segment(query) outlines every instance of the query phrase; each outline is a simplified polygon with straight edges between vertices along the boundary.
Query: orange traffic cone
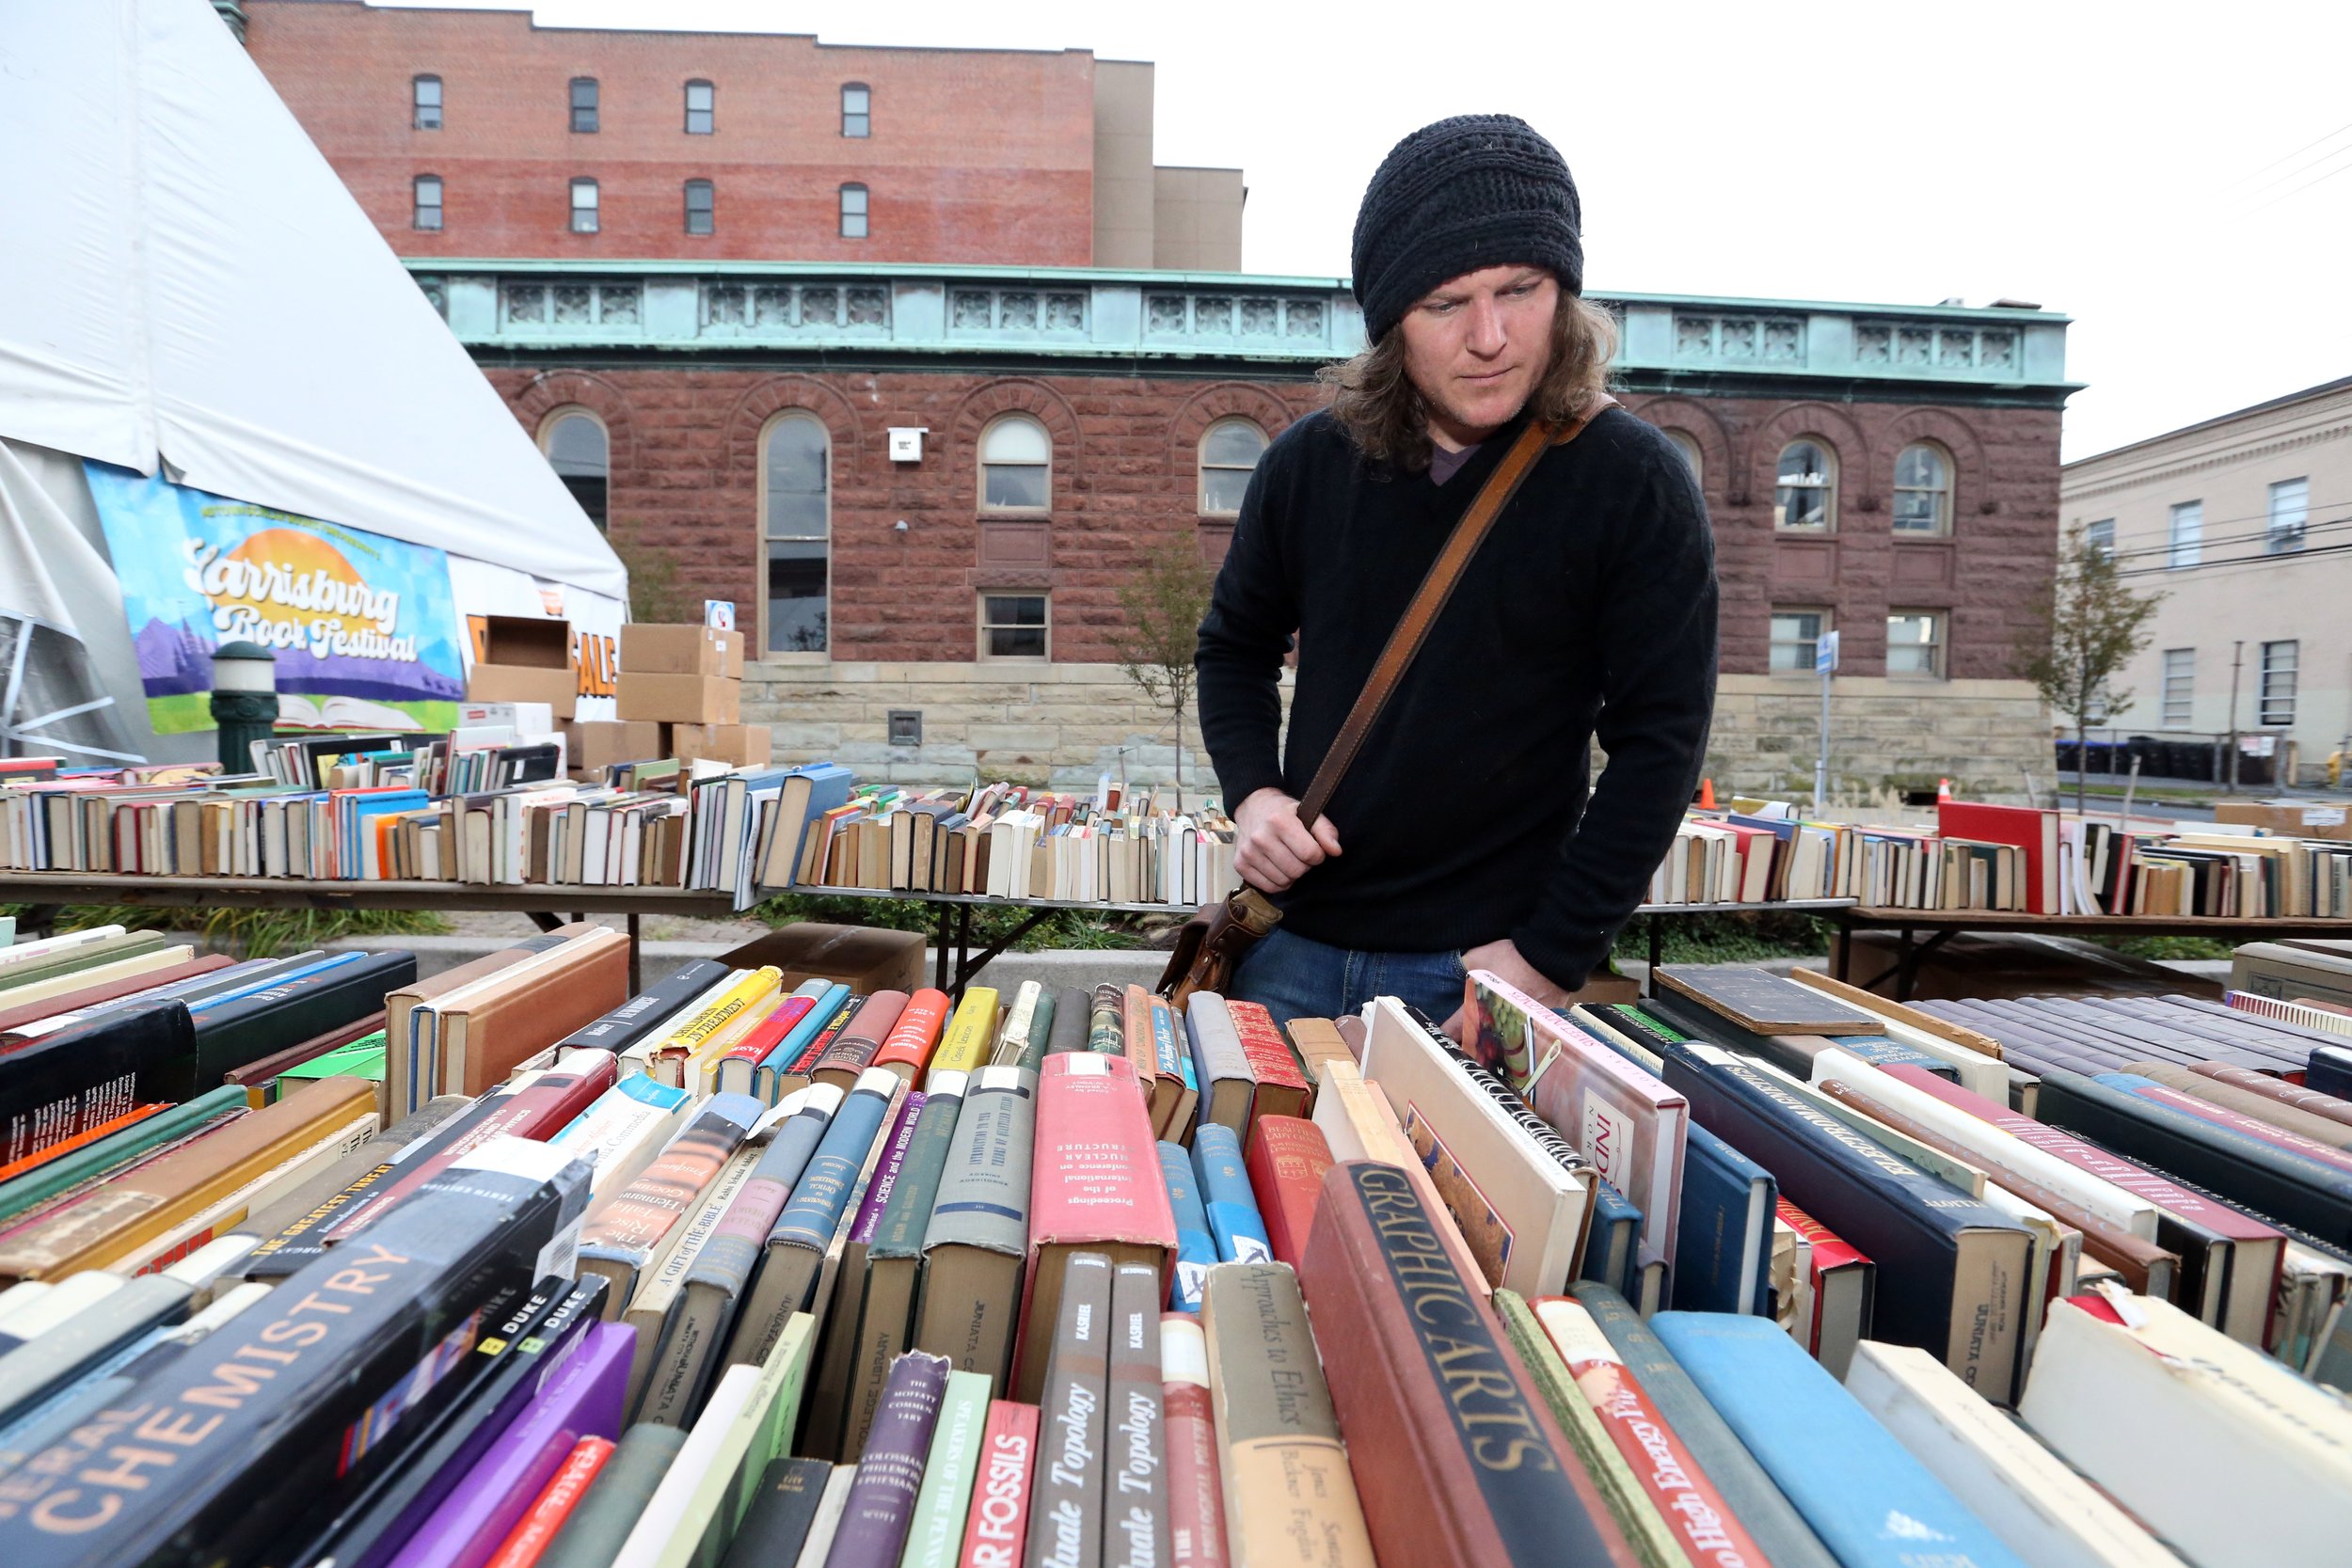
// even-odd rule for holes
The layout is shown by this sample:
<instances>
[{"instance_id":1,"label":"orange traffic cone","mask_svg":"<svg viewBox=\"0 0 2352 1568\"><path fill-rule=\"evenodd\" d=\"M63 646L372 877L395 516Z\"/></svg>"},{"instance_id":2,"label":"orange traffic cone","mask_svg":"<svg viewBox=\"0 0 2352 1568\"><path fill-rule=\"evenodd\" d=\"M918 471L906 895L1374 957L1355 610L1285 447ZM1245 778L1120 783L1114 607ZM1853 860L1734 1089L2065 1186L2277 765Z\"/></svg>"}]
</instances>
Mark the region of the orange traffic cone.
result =
<instances>
[{"instance_id":1,"label":"orange traffic cone","mask_svg":"<svg viewBox=\"0 0 2352 1568\"><path fill-rule=\"evenodd\" d=\"M1699 802L1700 809L1716 809L1717 803L1710 777L1702 780Z\"/></svg>"},{"instance_id":2,"label":"orange traffic cone","mask_svg":"<svg viewBox=\"0 0 2352 1568\"><path fill-rule=\"evenodd\" d=\"M1937 792L1937 800L1939 804L1948 802L1954 799L1948 778L1939 779L1939 784Z\"/></svg>"}]
</instances>

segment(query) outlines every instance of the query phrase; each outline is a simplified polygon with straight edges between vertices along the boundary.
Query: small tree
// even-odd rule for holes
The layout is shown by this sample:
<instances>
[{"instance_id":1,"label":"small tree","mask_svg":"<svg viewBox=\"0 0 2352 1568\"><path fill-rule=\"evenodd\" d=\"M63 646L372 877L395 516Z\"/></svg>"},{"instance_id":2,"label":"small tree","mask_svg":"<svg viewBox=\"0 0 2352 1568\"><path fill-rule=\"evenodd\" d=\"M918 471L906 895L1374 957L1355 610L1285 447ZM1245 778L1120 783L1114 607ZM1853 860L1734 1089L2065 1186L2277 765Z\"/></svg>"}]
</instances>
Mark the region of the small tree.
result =
<instances>
[{"instance_id":1,"label":"small tree","mask_svg":"<svg viewBox=\"0 0 2352 1568\"><path fill-rule=\"evenodd\" d=\"M2093 715L2119 712L2128 707L2133 694L2115 683L2123 667L2153 639L2147 626L2164 595L2137 592L2124 583L2111 549L2091 542L2078 523L2069 531L2054 584L2039 596L2016 650L2015 673L2034 683L2044 702L2072 723L2077 741L2077 812L2084 810L2087 730Z\"/></svg>"},{"instance_id":2,"label":"small tree","mask_svg":"<svg viewBox=\"0 0 2352 1568\"><path fill-rule=\"evenodd\" d=\"M1198 629L1207 610L1214 576L1193 539L1168 541L1148 551L1141 563L1118 589L1124 624L1113 641L1113 654L1123 673L1144 692L1149 703L1170 715L1174 723L1178 810L1183 806L1184 717L1193 696Z\"/></svg>"}]
</instances>

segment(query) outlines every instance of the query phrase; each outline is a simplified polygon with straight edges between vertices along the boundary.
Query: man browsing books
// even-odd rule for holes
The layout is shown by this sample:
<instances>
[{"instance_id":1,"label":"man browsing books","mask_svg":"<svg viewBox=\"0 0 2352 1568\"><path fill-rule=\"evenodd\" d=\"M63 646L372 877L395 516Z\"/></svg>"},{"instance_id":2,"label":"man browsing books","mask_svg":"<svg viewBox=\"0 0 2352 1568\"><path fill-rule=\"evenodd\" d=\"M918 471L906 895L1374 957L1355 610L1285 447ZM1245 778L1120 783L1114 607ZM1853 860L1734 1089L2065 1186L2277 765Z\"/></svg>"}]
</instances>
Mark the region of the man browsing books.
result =
<instances>
[{"instance_id":1,"label":"man browsing books","mask_svg":"<svg viewBox=\"0 0 2352 1568\"><path fill-rule=\"evenodd\" d=\"M1468 566L1317 823L1301 827L1297 802L1450 533L1531 419L1566 428L1599 401L1615 328L1583 297L1579 197L1559 151L1517 118L1475 115L1432 123L1400 141L1370 182L1355 227L1352 270L1371 347L1326 374L1334 402L1279 436L1254 472L1198 642L1200 726L1237 826L1236 870L1283 906L1284 922L1248 954L1231 990L1283 1017L1342 1015L1386 992L1445 1019L1460 1006L1465 968L1488 968L1544 1002L1558 1003L1597 968L1669 845L1698 778L1714 697L1717 598L1708 520L1689 467L1663 434L1620 408L1603 406L1573 440L1546 447ZM1299 652L1287 746L1277 681L1292 646ZM1610 760L1588 801L1586 755L1595 738Z\"/></svg>"}]
</instances>

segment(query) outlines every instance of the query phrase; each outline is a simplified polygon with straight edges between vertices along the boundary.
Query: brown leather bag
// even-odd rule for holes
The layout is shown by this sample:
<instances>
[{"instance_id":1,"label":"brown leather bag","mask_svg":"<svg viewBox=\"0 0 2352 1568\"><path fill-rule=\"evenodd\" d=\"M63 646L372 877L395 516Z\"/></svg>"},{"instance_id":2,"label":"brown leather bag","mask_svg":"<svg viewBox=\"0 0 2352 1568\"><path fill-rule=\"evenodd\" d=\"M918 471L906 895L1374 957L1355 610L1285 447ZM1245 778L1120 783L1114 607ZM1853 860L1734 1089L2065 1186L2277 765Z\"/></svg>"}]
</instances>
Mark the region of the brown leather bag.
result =
<instances>
[{"instance_id":1,"label":"brown leather bag","mask_svg":"<svg viewBox=\"0 0 2352 1568\"><path fill-rule=\"evenodd\" d=\"M1324 812L1345 772L1472 558L1546 447L1567 444L1616 399L1600 393L1570 422L1560 426L1534 420L1520 433L1461 518L1397 625L1299 804L1298 820L1310 829ZM1158 990L1180 1008L1195 990L1225 991L1248 951L1280 922L1282 912L1266 895L1245 883L1221 902L1204 905L1183 928L1158 983Z\"/></svg>"}]
</instances>

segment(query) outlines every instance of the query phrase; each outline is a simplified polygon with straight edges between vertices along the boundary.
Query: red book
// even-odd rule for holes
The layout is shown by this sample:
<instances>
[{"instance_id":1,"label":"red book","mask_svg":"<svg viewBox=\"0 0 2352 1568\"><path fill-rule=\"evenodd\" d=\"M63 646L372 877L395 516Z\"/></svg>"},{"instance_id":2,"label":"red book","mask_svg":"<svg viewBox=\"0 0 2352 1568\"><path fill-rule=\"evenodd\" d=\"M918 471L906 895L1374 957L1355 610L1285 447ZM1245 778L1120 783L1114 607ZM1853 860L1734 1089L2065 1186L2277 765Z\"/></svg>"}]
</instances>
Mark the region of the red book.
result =
<instances>
[{"instance_id":1,"label":"red book","mask_svg":"<svg viewBox=\"0 0 2352 1568\"><path fill-rule=\"evenodd\" d=\"M1226 1568L1229 1559L1205 1338L1198 1318L1186 1312L1168 1312L1160 1320L1164 1435L1172 1568Z\"/></svg>"},{"instance_id":2,"label":"red book","mask_svg":"<svg viewBox=\"0 0 2352 1568\"><path fill-rule=\"evenodd\" d=\"M418 1156L411 1170L405 1163L394 1180L362 1199L326 1235L330 1243L342 1241L467 1153L498 1136L510 1135L545 1142L580 1115L617 1082L617 1056L609 1051L578 1052L562 1069L545 1073L518 1091L482 1101L483 1114L429 1153Z\"/></svg>"},{"instance_id":3,"label":"red book","mask_svg":"<svg viewBox=\"0 0 2352 1568\"><path fill-rule=\"evenodd\" d=\"M1323 1354L1324 1369L1375 1554L1381 1562L1426 1568L1486 1568L1502 1562L1635 1566L1637 1559L1490 1307L1485 1280L1463 1275L1406 1171L1367 1160L1336 1164L1327 1175L1320 1212L1297 1275Z\"/></svg>"},{"instance_id":4,"label":"red book","mask_svg":"<svg viewBox=\"0 0 2352 1568\"><path fill-rule=\"evenodd\" d=\"M1070 1254L1082 1251L1105 1254L1114 1263L1146 1263L1159 1272L1165 1300L1177 1231L1145 1096L1133 1067L1124 1056L1073 1051L1045 1057L1040 1070L1031 1174L1029 1239L1014 1367L1016 1398L1038 1403L1061 1301L1063 1275Z\"/></svg>"},{"instance_id":5,"label":"red book","mask_svg":"<svg viewBox=\"0 0 2352 1568\"><path fill-rule=\"evenodd\" d=\"M2352 1153L2310 1138L2237 1111L2157 1084L2117 1085L2135 1095L2265 1142L2274 1148L2313 1161L2340 1172L2352 1172Z\"/></svg>"},{"instance_id":6,"label":"red book","mask_svg":"<svg viewBox=\"0 0 2352 1568\"><path fill-rule=\"evenodd\" d=\"M580 1439L523 1516L487 1561L484 1568L533 1568L616 1447L612 1441L596 1435Z\"/></svg>"},{"instance_id":7,"label":"red book","mask_svg":"<svg viewBox=\"0 0 2352 1568\"><path fill-rule=\"evenodd\" d=\"M1334 1163L1325 1134L1311 1121L1290 1116L1261 1116L1254 1118L1246 1153L1246 1167L1274 1259L1296 1267L1308 1238L1319 1200L1324 1175Z\"/></svg>"},{"instance_id":8,"label":"red book","mask_svg":"<svg viewBox=\"0 0 2352 1568\"><path fill-rule=\"evenodd\" d=\"M2014 846L2025 851L2026 909L2033 913L2055 914L2059 911L2058 835L2058 814L2040 808L1986 804L1947 800L1938 807L1939 832L1946 836Z\"/></svg>"},{"instance_id":9,"label":"red book","mask_svg":"<svg viewBox=\"0 0 2352 1568\"><path fill-rule=\"evenodd\" d=\"M946 1025L953 1005L944 991L928 987L913 992L869 1065L887 1068L911 1084L922 1074Z\"/></svg>"},{"instance_id":10,"label":"red book","mask_svg":"<svg viewBox=\"0 0 2352 1568\"><path fill-rule=\"evenodd\" d=\"M1783 1196L1775 1201L1777 1215L1808 1243L1811 1316L1804 1341L1808 1351L1842 1379L1854 1347L1869 1325L1875 1285L1875 1265L1872 1260Z\"/></svg>"},{"instance_id":11,"label":"red book","mask_svg":"<svg viewBox=\"0 0 2352 1568\"><path fill-rule=\"evenodd\" d=\"M1581 1304L1563 1298L1547 1298L1532 1304L1539 1323L1638 1483L1644 1487L1694 1568L1744 1568L1769 1560L1750 1537Z\"/></svg>"},{"instance_id":12,"label":"red book","mask_svg":"<svg viewBox=\"0 0 2352 1568\"><path fill-rule=\"evenodd\" d=\"M759 1065L791 1029L815 1005L815 998L796 995L787 997L721 1057L717 1067L716 1086L720 1092L754 1092Z\"/></svg>"},{"instance_id":13,"label":"red book","mask_svg":"<svg viewBox=\"0 0 2352 1568\"><path fill-rule=\"evenodd\" d=\"M1227 1008L1257 1087L1251 1102L1251 1118L1266 1116L1300 1117L1307 1113L1311 1088L1278 1025L1263 1005L1228 1000Z\"/></svg>"},{"instance_id":14,"label":"red book","mask_svg":"<svg viewBox=\"0 0 2352 1568\"><path fill-rule=\"evenodd\" d=\"M2159 1226L2158 1244L2181 1254L2209 1298L2217 1298L2209 1307L2192 1300L2181 1304L2246 1344L2263 1345L2283 1261L2284 1238L2280 1232L2224 1204L2206 1197L2064 1131L2010 1110L1915 1066L1896 1064L1880 1069L2156 1206L2180 1227Z\"/></svg>"},{"instance_id":15,"label":"red book","mask_svg":"<svg viewBox=\"0 0 2352 1568\"><path fill-rule=\"evenodd\" d=\"M999 1400L991 1401L958 1568L1021 1568L1026 1532L1040 1411L1035 1405Z\"/></svg>"}]
</instances>

